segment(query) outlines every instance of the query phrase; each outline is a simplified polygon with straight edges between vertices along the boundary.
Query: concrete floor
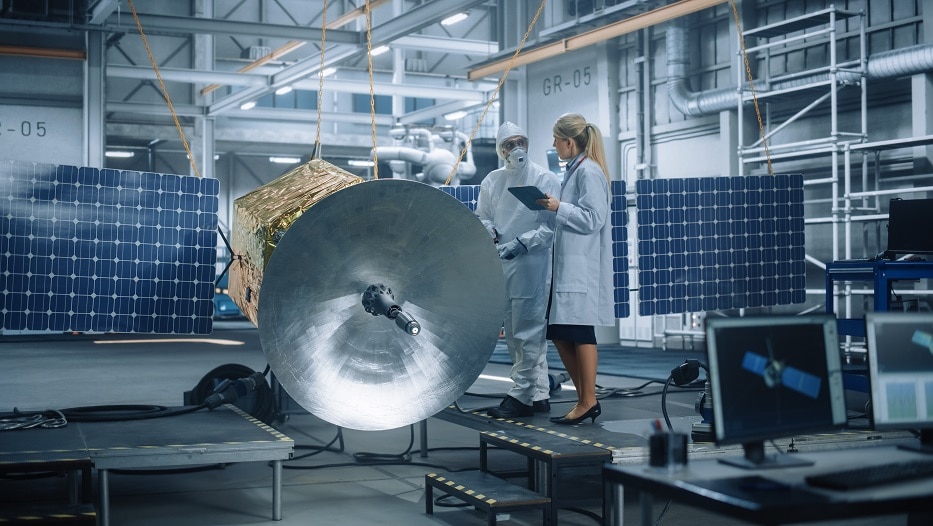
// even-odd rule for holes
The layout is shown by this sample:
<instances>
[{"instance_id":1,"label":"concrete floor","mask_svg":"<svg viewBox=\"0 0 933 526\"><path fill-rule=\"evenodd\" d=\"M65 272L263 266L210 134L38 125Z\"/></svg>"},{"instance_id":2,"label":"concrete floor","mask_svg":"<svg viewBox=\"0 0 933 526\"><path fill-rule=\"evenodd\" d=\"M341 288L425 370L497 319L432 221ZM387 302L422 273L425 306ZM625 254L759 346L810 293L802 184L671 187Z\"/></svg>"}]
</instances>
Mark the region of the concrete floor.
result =
<instances>
[{"instance_id":1,"label":"concrete floor","mask_svg":"<svg viewBox=\"0 0 933 526\"><path fill-rule=\"evenodd\" d=\"M283 477L283 521L272 522L271 468L263 462L246 462L198 472L170 474L112 474L111 479L111 524L118 526L184 526L274 524L283 526L396 524L465 526L485 524L484 516L471 508L435 505L435 516L425 515L423 482L425 473L437 470L477 469L479 465L478 431L436 418L427 420L427 457L420 453L419 426L373 432L342 430L344 450L316 452L337 437L337 427L302 411L295 411L276 428L296 442L295 456L314 455L286 462ZM182 405L182 392L192 389L207 372L220 365L236 363L261 371L266 365L256 330L246 322L219 322L211 336L190 339L108 336L96 340L85 335L58 339L0 338L0 362L5 378L0 384L0 411L32 410L114 404ZM646 414L661 418L660 397L605 401L619 409L605 412L597 424L607 430L620 427L638 430ZM0 504L60 498L66 488L63 477L31 480L0 479ZM728 525L744 523L679 504L672 504L660 520L659 525ZM503 392L508 386L508 366L491 364L484 371L482 389L489 393ZM668 396L668 409L673 420L690 422L695 392ZM597 524L598 506L560 512L559 523L566 526ZM907 525L905 515L820 523L832 525ZM523 469L525 460L508 451L492 451L490 461L500 469ZM633 388L644 384L644 380L600 376L597 383L606 388ZM541 524L540 512L512 513L503 524L532 525ZM359 461L359 457L402 455L406 460L397 464L373 464ZM637 501L626 502L623 517L627 524L636 524L639 516ZM655 505L655 516L661 515L665 502ZM625 414L639 417L625 422ZM555 405L555 414L566 406Z\"/></svg>"}]
</instances>

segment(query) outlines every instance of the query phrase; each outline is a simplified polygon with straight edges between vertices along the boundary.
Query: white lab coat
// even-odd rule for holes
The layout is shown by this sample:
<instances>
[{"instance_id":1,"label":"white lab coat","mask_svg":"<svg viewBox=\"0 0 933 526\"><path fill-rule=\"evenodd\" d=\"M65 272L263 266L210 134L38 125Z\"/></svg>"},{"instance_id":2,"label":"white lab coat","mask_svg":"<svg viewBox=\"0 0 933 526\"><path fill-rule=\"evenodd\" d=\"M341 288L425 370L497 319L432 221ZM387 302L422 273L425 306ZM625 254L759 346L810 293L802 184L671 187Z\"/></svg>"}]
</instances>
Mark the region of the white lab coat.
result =
<instances>
[{"instance_id":1,"label":"white lab coat","mask_svg":"<svg viewBox=\"0 0 933 526\"><path fill-rule=\"evenodd\" d=\"M490 173L482 182L476 210L476 214L484 224L493 226L499 234L501 244L518 238L527 249L527 253L521 254L511 260L502 260L506 290L506 304L505 335L513 365L511 373L513 385L508 394L529 406L533 401L547 399L549 392L546 357L546 323L545 316L549 287L549 275L553 237L554 214L547 211L531 211L507 190L513 186L534 186L555 197L560 191L560 183L554 174L529 161L523 169L498 169Z\"/></svg>"},{"instance_id":2,"label":"white lab coat","mask_svg":"<svg viewBox=\"0 0 933 526\"><path fill-rule=\"evenodd\" d=\"M553 286L548 324L556 324L606 326L615 324L613 289L612 242L611 232L609 184L601 168L592 160L584 159L576 169L565 175L560 194L560 203L556 215L554 254Z\"/></svg>"}]
</instances>

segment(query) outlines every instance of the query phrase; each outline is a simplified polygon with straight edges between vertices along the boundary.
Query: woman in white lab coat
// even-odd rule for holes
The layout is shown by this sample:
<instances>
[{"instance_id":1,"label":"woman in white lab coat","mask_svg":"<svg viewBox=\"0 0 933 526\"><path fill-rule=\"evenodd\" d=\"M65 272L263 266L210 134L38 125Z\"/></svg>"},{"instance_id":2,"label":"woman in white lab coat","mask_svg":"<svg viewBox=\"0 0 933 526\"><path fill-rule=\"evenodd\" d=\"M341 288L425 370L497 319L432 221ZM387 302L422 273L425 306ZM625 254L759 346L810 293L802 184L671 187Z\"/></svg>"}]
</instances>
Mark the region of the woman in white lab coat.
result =
<instances>
[{"instance_id":1,"label":"woman in white lab coat","mask_svg":"<svg viewBox=\"0 0 933 526\"><path fill-rule=\"evenodd\" d=\"M547 338L553 341L576 389L578 402L565 416L550 418L559 424L576 424L588 419L594 422L602 412L595 393L598 358L595 331L595 325L611 325L615 324L613 304L610 204L610 195L605 153L599 129L578 114L565 114L556 121L553 128L554 146L560 158L568 161L559 197L549 195L537 202L556 215L552 285L548 310Z\"/></svg>"}]
</instances>

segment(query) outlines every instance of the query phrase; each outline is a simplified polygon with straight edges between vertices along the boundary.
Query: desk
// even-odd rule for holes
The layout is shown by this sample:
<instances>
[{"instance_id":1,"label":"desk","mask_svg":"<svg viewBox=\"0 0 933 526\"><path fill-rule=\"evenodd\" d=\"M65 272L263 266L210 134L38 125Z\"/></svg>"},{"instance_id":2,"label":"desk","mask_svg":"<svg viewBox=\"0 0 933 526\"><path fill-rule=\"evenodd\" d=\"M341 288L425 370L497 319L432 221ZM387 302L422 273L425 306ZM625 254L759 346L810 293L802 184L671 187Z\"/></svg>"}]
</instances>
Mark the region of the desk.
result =
<instances>
[{"instance_id":1,"label":"desk","mask_svg":"<svg viewBox=\"0 0 933 526\"><path fill-rule=\"evenodd\" d=\"M889 311L891 289L893 282L901 280L915 280L933 277L933 261L852 260L847 261L838 261L827 264L825 281L826 293L826 313L835 313L833 286L836 281L864 281L873 283L874 311ZM839 319L839 333L865 337L864 321L860 319Z\"/></svg>"},{"instance_id":2,"label":"desk","mask_svg":"<svg viewBox=\"0 0 933 526\"><path fill-rule=\"evenodd\" d=\"M609 520L605 524L622 525L623 488L639 492L641 506L640 521L643 526L648 526L654 523L653 497L669 499L741 520L767 525L892 514L933 512L933 477L857 490L837 491L806 486L804 477L811 474L836 471L860 465L882 464L915 458L929 458L922 454L898 449L895 445L822 451L799 454L816 462L812 466L751 471L723 464L712 458L691 459L683 470L672 472L649 467L645 464L633 465L605 464L603 470L604 492ZM739 478L757 475L788 485L782 489L747 490L739 482Z\"/></svg>"}]
</instances>

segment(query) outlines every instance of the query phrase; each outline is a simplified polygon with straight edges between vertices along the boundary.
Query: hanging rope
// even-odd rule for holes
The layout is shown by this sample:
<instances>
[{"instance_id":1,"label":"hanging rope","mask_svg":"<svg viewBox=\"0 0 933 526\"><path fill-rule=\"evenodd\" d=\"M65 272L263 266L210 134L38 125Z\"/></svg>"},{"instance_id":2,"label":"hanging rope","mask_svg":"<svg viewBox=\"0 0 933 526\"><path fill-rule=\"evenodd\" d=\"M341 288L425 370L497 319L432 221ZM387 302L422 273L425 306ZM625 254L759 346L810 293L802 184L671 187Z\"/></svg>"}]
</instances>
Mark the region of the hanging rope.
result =
<instances>
[{"instance_id":1,"label":"hanging rope","mask_svg":"<svg viewBox=\"0 0 933 526\"><path fill-rule=\"evenodd\" d=\"M327 0L323 2L321 33L321 60L318 74L319 78L319 87L317 95L317 128L314 146L311 156L312 161L321 157L321 127L323 96L324 74L327 19Z\"/></svg>"},{"instance_id":2,"label":"hanging rope","mask_svg":"<svg viewBox=\"0 0 933 526\"><path fill-rule=\"evenodd\" d=\"M542 0L533 18L509 62L500 79L497 86L476 123L471 133L467 143L461 151L455 164L444 185L449 185L451 181L457 172L460 164L467 149L471 144L480 126L484 120L492 104L497 100L498 94L532 30L542 12L547 0Z\"/></svg>"},{"instance_id":3,"label":"hanging rope","mask_svg":"<svg viewBox=\"0 0 933 526\"><path fill-rule=\"evenodd\" d=\"M733 10L735 22L744 62L747 77L754 104L765 154L767 161L769 175L774 175L770 154L767 143L767 139L759 106L757 97L754 86L753 77L751 72L743 35L738 14L735 0L731 0L731 5ZM743 103L740 99L739 104Z\"/></svg>"},{"instance_id":4,"label":"hanging rope","mask_svg":"<svg viewBox=\"0 0 933 526\"><path fill-rule=\"evenodd\" d=\"M186 152L195 175L200 178L201 176L197 167L194 156L192 154L180 123L161 75L142 27L132 0L127 0L146 51L157 78L163 94Z\"/></svg>"},{"instance_id":5,"label":"hanging rope","mask_svg":"<svg viewBox=\"0 0 933 526\"><path fill-rule=\"evenodd\" d=\"M373 178L378 180L378 162L376 132L376 120L375 115L373 65L372 54L371 23L371 11L370 0L366 0L365 9L368 66L370 98L371 116L371 123L373 162Z\"/></svg>"}]
</instances>

